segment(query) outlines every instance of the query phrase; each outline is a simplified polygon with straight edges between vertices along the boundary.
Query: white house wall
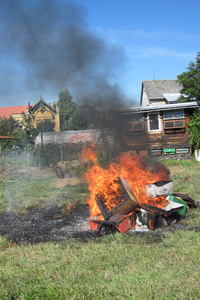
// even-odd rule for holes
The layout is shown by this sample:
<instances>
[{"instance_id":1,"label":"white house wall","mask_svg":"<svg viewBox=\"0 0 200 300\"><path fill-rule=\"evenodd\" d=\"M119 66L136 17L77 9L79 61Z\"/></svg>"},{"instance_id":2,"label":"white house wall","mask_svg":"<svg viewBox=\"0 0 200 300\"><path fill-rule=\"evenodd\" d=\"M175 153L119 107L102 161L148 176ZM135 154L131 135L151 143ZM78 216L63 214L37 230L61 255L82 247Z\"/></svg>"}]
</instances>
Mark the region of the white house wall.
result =
<instances>
[{"instance_id":1,"label":"white house wall","mask_svg":"<svg viewBox=\"0 0 200 300\"><path fill-rule=\"evenodd\" d=\"M142 97L141 106L148 106L149 105L149 101L145 90L143 87L142 93Z\"/></svg>"}]
</instances>

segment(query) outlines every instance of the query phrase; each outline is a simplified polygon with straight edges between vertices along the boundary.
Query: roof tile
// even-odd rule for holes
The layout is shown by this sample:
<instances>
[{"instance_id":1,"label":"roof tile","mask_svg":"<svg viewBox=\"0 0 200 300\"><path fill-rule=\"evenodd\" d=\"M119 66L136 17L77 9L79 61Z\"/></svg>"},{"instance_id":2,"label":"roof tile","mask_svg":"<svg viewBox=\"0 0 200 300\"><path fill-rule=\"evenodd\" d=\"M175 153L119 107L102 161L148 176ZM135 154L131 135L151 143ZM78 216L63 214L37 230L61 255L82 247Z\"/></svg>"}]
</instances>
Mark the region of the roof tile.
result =
<instances>
[{"instance_id":1,"label":"roof tile","mask_svg":"<svg viewBox=\"0 0 200 300\"><path fill-rule=\"evenodd\" d=\"M176 93L180 93L182 87L176 79L172 79L170 80L157 80L143 81L143 85L146 91L147 95L149 99L164 98L163 94Z\"/></svg>"},{"instance_id":2,"label":"roof tile","mask_svg":"<svg viewBox=\"0 0 200 300\"><path fill-rule=\"evenodd\" d=\"M23 112L25 113L28 108L28 105L24 106L18 106L4 107L0 107L0 117L4 117L9 118L11 115L16 114L21 114Z\"/></svg>"}]
</instances>

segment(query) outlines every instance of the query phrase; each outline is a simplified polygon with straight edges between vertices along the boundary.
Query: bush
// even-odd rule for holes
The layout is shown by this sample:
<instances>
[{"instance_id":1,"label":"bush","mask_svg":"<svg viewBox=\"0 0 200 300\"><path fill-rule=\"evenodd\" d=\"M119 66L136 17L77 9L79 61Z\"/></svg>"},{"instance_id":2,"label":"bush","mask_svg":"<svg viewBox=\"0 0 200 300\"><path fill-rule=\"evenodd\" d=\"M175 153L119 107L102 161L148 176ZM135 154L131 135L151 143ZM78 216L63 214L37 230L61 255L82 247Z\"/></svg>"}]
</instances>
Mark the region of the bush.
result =
<instances>
[{"instance_id":1,"label":"bush","mask_svg":"<svg viewBox=\"0 0 200 300\"><path fill-rule=\"evenodd\" d=\"M70 144L66 143L62 145L56 144L47 144L43 146L43 150L42 151L42 146L38 145L34 148L34 154L36 158L37 163L40 167L43 163L43 158L44 160L44 166L46 166L55 165L62 161L74 160L79 159L79 155L82 149L82 143L74 144Z\"/></svg>"}]
</instances>

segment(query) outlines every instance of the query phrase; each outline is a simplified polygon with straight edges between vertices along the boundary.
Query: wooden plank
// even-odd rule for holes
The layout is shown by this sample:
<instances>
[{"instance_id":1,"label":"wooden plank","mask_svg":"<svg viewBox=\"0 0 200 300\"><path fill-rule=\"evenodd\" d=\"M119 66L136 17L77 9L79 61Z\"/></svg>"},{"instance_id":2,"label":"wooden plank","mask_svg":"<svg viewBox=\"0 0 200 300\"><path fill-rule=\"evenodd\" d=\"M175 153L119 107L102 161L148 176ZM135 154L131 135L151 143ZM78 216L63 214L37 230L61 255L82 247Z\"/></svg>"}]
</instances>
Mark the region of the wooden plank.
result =
<instances>
[{"instance_id":1,"label":"wooden plank","mask_svg":"<svg viewBox=\"0 0 200 300\"><path fill-rule=\"evenodd\" d=\"M189 143L190 139L188 134L181 134L167 135L159 133L160 134L148 134L144 136L139 137L135 136L134 138L132 137L128 137L123 135L121 139L121 145L127 147L131 147L135 149L143 149L164 148L190 148L190 144Z\"/></svg>"}]
</instances>

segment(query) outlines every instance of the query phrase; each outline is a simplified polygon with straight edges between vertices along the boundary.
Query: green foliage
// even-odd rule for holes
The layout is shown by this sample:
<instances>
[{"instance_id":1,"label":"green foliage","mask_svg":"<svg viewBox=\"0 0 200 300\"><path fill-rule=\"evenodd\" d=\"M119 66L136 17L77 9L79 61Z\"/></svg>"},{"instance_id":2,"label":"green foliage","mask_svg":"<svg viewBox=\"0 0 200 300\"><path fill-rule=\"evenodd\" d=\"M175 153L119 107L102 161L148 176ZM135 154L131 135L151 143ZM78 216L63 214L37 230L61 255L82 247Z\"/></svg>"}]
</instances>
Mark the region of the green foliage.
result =
<instances>
[{"instance_id":1,"label":"green foliage","mask_svg":"<svg viewBox=\"0 0 200 300\"><path fill-rule=\"evenodd\" d=\"M25 114L23 111L21 115L22 116L22 120L21 122L24 128L23 127L24 131L28 134L26 135L31 135L32 132L34 128L33 124L34 118L31 114Z\"/></svg>"},{"instance_id":2,"label":"green foliage","mask_svg":"<svg viewBox=\"0 0 200 300\"><path fill-rule=\"evenodd\" d=\"M8 204L5 196L6 184L6 183L1 181L0 188L0 212L3 211L5 211L7 208Z\"/></svg>"},{"instance_id":3,"label":"green foliage","mask_svg":"<svg viewBox=\"0 0 200 300\"><path fill-rule=\"evenodd\" d=\"M64 90L66 91L62 91L59 93L58 108L59 106L60 123L61 131L68 130L74 130L87 129L88 127L87 121L82 117L81 111L79 107L76 103L72 101L72 97L67 89Z\"/></svg>"},{"instance_id":4,"label":"green foliage","mask_svg":"<svg viewBox=\"0 0 200 300\"><path fill-rule=\"evenodd\" d=\"M18 131L19 133L19 128L20 128L19 124L12 116L8 118L4 117L0 117L0 135L5 136L10 136L12 137L17 136ZM2 150L8 150L12 148L13 144L13 139L3 139L1 145Z\"/></svg>"},{"instance_id":5,"label":"green foliage","mask_svg":"<svg viewBox=\"0 0 200 300\"><path fill-rule=\"evenodd\" d=\"M29 150L29 151L33 149L34 147L34 145L35 139L38 133L38 130L34 128L33 124L34 118L33 116L29 114L24 114L26 113L22 112L22 120L23 130L19 136L19 140L21 143L21 145L20 145L22 149Z\"/></svg>"},{"instance_id":6,"label":"green foliage","mask_svg":"<svg viewBox=\"0 0 200 300\"><path fill-rule=\"evenodd\" d=\"M55 124L56 123L50 120L51 119L47 119L45 120L42 122L41 122L37 125L37 129L40 133L43 132L53 132L54 130Z\"/></svg>"},{"instance_id":7,"label":"green foliage","mask_svg":"<svg viewBox=\"0 0 200 300\"><path fill-rule=\"evenodd\" d=\"M43 146L44 156L44 165L46 166L55 165L62 161L74 160L78 158L80 154L82 147L82 143L72 144L71 144L66 143L61 145L57 144L46 144ZM36 158L37 164L38 165L42 165L42 148L40 145L36 145L34 149L34 154Z\"/></svg>"},{"instance_id":8,"label":"green foliage","mask_svg":"<svg viewBox=\"0 0 200 300\"><path fill-rule=\"evenodd\" d=\"M24 150L23 152L22 148L16 147L18 146L13 146L12 150L4 152L3 153L3 157L1 161L0 159L0 165L7 164L12 165L16 167L19 167L36 166L36 159L32 152L33 151Z\"/></svg>"},{"instance_id":9,"label":"green foliage","mask_svg":"<svg viewBox=\"0 0 200 300\"><path fill-rule=\"evenodd\" d=\"M32 150L34 146L35 137L37 136L38 132L33 126L33 118L32 116L28 114L22 113L22 124L24 128L23 131L19 123L19 122L15 120L12 116L8 118L4 117L0 119L0 135L5 136L10 136L14 138L12 139L3 139L1 145L2 151L9 151L14 150L18 152L21 152L25 150L28 151Z\"/></svg>"},{"instance_id":10,"label":"green foliage","mask_svg":"<svg viewBox=\"0 0 200 300\"><path fill-rule=\"evenodd\" d=\"M198 108L198 109L194 111L193 115L191 116L190 121L187 125L188 129L188 131L190 134L190 143L196 151L197 150L200 148L200 108Z\"/></svg>"},{"instance_id":11,"label":"green foliage","mask_svg":"<svg viewBox=\"0 0 200 300\"><path fill-rule=\"evenodd\" d=\"M13 135L15 132L19 127L19 124L12 116L8 118L4 117L0 117L0 135L6 136Z\"/></svg>"},{"instance_id":12,"label":"green foliage","mask_svg":"<svg viewBox=\"0 0 200 300\"><path fill-rule=\"evenodd\" d=\"M188 71L178 75L178 81L183 85L183 89L181 91L182 94L186 96L186 97L182 96L179 100L181 101L179 102L193 101L197 101L200 106L200 53L199 51L196 58L196 62L190 62L188 67L187 68ZM190 133L190 143L196 151L200 146L200 111L199 109L194 112L193 116L191 116L191 119L189 124L187 124L188 128L188 132Z\"/></svg>"},{"instance_id":13,"label":"green foliage","mask_svg":"<svg viewBox=\"0 0 200 300\"><path fill-rule=\"evenodd\" d=\"M200 53L199 51L196 58L196 62L190 62L188 67L187 68L188 71L181 74L176 77L178 77L178 81L183 85L183 89L182 89L181 93L187 96L186 98L184 97L183 96L180 100L183 102L190 101L198 101L199 105L200 103Z\"/></svg>"}]
</instances>

